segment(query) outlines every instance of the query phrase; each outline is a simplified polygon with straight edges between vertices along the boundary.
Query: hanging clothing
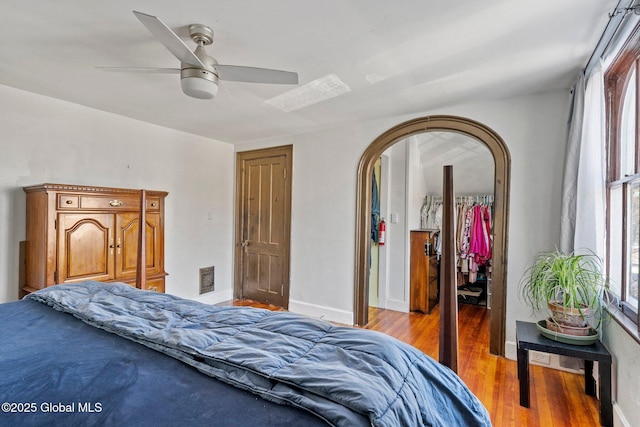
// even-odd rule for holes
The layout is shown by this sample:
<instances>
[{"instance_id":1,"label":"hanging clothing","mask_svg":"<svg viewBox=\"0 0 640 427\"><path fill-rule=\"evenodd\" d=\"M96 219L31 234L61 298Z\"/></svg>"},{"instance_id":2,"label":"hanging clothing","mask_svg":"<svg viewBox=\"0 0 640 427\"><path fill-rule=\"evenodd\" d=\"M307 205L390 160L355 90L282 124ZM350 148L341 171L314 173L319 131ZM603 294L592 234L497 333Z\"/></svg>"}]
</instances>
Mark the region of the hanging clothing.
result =
<instances>
[{"instance_id":1,"label":"hanging clothing","mask_svg":"<svg viewBox=\"0 0 640 427\"><path fill-rule=\"evenodd\" d=\"M473 255L475 263L479 265L482 265L486 264L491 255L490 244L486 227L487 221L489 217L487 208L476 204L473 208L473 215L474 219L470 246L469 249L469 254Z\"/></svg>"},{"instance_id":2,"label":"hanging clothing","mask_svg":"<svg viewBox=\"0 0 640 427\"><path fill-rule=\"evenodd\" d=\"M477 196L456 196L455 236L458 272L457 277L465 277L469 280L459 280L459 283L476 283L479 269L483 268L485 273L491 271L492 247L492 223L493 195L479 195ZM441 229L442 213L442 197L427 195L421 210L421 225L427 225L422 228ZM426 223L423 222L426 214ZM436 244L436 255L438 250Z\"/></svg>"},{"instance_id":3,"label":"hanging clothing","mask_svg":"<svg viewBox=\"0 0 640 427\"><path fill-rule=\"evenodd\" d=\"M464 222L463 226L461 228L462 232L460 238L460 251L459 255L461 258L466 259L469 253L469 249L471 240L471 233L473 221L473 209L471 209L469 205L463 204L461 208L463 212Z\"/></svg>"},{"instance_id":4,"label":"hanging clothing","mask_svg":"<svg viewBox=\"0 0 640 427\"><path fill-rule=\"evenodd\" d=\"M442 202L441 198L433 197L429 206L427 218L426 229L440 230L442 227Z\"/></svg>"},{"instance_id":5,"label":"hanging clothing","mask_svg":"<svg viewBox=\"0 0 640 427\"><path fill-rule=\"evenodd\" d=\"M371 240L377 243L379 238L380 209L379 194L375 170L372 175L372 186L371 209Z\"/></svg>"},{"instance_id":6,"label":"hanging clothing","mask_svg":"<svg viewBox=\"0 0 640 427\"><path fill-rule=\"evenodd\" d=\"M428 218L430 206L433 197L427 196L426 195L424 203L420 211L420 219L421 229L427 229L428 222Z\"/></svg>"}]
</instances>

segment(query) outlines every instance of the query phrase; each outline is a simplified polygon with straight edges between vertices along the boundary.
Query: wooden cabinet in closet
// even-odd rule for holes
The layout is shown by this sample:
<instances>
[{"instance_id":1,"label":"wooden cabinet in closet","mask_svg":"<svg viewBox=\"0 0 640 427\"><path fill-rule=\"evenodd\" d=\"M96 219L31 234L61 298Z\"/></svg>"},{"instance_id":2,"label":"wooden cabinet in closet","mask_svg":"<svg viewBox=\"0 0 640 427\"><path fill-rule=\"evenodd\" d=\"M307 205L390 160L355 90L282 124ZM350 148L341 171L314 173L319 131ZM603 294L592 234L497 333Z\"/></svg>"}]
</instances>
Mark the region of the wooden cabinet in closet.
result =
<instances>
[{"instance_id":1,"label":"wooden cabinet in closet","mask_svg":"<svg viewBox=\"0 0 640 427\"><path fill-rule=\"evenodd\" d=\"M438 265L437 257L435 254L435 244L434 237L438 230L412 230L410 233L410 310L426 313L430 313L438 303L439 282Z\"/></svg>"},{"instance_id":2,"label":"wooden cabinet in closet","mask_svg":"<svg viewBox=\"0 0 640 427\"><path fill-rule=\"evenodd\" d=\"M26 232L24 277L20 292L21 296L39 289L58 284L79 282L87 280L124 282L136 286L136 274L141 204L140 190L53 184L43 184L24 188L26 195ZM165 279L164 262L164 201L168 193L160 191L146 191L145 239L146 245L145 255L146 279L141 287L148 290L164 292Z\"/></svg>"}]
</instances>

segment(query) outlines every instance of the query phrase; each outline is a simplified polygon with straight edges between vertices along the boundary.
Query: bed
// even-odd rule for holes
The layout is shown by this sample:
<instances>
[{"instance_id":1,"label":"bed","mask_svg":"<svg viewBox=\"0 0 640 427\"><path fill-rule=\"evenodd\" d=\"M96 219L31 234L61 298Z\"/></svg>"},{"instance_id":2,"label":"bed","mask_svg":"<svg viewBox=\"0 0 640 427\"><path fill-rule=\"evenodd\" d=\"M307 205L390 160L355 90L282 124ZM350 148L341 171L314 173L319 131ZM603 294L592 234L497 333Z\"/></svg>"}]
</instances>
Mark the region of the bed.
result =
<instances>
[{"instance_id":1,"label":"bed","mask_svg":"<svg viewBox=\"0 0 640 427\"><path fill-rule=\"evenodd\" d=\"M217 307L164 294L143 291L121 283L110 284L90 281L78 284L53 286L31 294L20 301L0 304L0 348L0 425L131 425L308 426L325 425L348 426L419 426L480 426L491 425L486 409L453 372L412 347L386 335L372 331L335 325L291 313L243 307Z\"/></svg>"}]
</instances>

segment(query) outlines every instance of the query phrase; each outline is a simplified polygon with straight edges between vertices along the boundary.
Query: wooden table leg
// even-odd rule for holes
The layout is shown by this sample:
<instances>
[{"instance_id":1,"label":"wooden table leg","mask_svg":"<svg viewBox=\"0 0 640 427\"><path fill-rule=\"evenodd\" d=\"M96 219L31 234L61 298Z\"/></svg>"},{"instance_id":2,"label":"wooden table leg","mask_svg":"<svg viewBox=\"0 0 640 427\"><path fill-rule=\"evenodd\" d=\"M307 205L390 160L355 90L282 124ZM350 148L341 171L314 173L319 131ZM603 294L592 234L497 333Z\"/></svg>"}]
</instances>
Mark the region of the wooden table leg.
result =
<instances>
[{"instance_id":1,"label":"wooden table leg","mask_svg":"<svg viewBox=\"0 0 640 427\"><path fill-rule=\"evenodd\" d=\"M528 350L518 348L517 353L518 376L519 382L520 401L520 405L524 407L530 407L529 382L529 354Z\"/></svg>"},{"instance_id":2,"label":"wooden table leg","mask_svg":"<svg viewBox=\"0 0 640 427\"><path fill-rule=\"evenodd\" d=\"M603 427L613 427L613 413L611 387L611 364L602 362L598 362L599 380L600 402L600 422Z\"/></svg>"}]
</instances>

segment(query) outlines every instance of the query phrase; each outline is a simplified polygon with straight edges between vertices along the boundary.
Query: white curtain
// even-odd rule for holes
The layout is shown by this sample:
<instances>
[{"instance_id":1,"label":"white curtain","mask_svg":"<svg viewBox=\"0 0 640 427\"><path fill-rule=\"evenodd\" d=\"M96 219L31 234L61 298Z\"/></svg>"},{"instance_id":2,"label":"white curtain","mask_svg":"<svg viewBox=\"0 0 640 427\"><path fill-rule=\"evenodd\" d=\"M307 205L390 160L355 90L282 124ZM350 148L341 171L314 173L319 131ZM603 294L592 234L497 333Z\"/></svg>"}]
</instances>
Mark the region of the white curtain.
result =
<instances>
[{"instance_id":1,"label":"white curtain","mask_svg":"<svg viewBox=\"0 0 640 427\"><path fill-rule=\"evenodd\" d=\"M568 253L573 251L574 245L576 210L576 194L581 143L584 111L585 79L584 74L581 72L579 77L573 88L573 94L568 131L562 187L561 224L560 249L564 252Z\"/></svg>"},{"instance_id":2,"label":"white curtain","mask_svg":"<svg viewBox=\"0 0 640 427\"><path fill-rule=\"evenodd\" d=\"M566 152L562 194L561 241L561 250L566 251L590 249L603 259L605 254L605 180L606 176L605 133L605 106L603 76L601 64L598 64L588 78L585 86L584 77L580 77L574 88L574 99Z\"/></svg>"}]
</instances>

